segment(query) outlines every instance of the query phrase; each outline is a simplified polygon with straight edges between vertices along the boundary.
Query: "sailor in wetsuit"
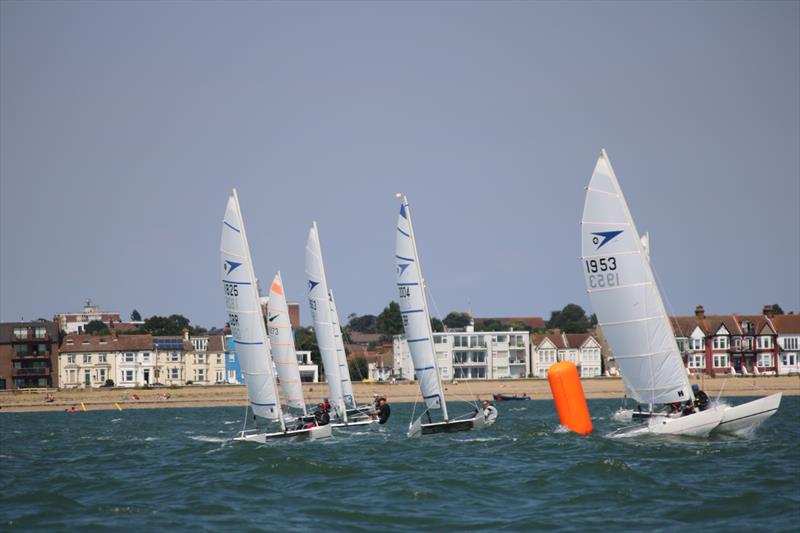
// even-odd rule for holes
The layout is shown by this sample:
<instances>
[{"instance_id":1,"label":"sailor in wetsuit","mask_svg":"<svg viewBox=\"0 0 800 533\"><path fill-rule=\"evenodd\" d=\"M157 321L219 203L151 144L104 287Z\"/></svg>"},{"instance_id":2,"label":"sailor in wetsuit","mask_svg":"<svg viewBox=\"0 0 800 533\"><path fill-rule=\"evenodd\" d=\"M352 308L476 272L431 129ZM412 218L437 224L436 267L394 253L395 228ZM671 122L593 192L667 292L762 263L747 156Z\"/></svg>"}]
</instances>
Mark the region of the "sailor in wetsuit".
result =
<instances>
[{"instance_id":1,"label":"sailor in wetsuit","mask_svg":"<svg viewBox=\"0 0 800 533\"><path fill-rule=\"evenodd\" d=\"M326 425L330 423L330 416L328 411L323 404L319 404L317 408L313 413L317 422L317 425L322 426Z\"/></svg>"},{"instance_id":2,"label":"sailor in wetsuit","mask_svg":"<svg viewBox=\"0 0 800 533\"><path fill-rule=\"evenodd\" d=\"M483 414L486 422L494 422L497 416L497 409L493 406L492 406L488 400L483 400L482 404L483 408Z\"/></svg>"},{"instance_id":3,"label":"sailor in wetsuit","mask_svg":"<svg viewBox=\"0 0 800 533\"><path fill-rule=\"evenodd\" d=\"M701 411L706 410L709 406L710 401L708 395L704 391L700 390L698 384L693 384L692 389L695 399L695 404L697 408Z\"/></svg>"},{"instance_id":4,"label":"sailor in wetsuit","mask_svg":"<svg viewBox=\"0 0 800 533\"><path fill-rule=\"evenodd\" d=\"M379 418L378 419L379 424L385 424L388 420L391 413L391 409L389 405L386 401L386 397L381 397L378 401L378 405L375 411L375 415Z\"/></svg>"}]
</instances>

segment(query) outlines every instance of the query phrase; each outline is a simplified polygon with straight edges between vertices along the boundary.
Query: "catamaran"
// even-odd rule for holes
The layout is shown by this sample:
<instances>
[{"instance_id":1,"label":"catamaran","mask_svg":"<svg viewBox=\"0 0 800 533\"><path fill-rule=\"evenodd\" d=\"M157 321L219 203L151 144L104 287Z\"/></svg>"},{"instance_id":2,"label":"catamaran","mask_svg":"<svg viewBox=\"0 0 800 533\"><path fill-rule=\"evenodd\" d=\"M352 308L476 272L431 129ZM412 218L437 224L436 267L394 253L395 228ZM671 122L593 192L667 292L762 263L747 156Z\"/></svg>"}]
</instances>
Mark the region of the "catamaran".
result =
<instances>
[{"instance_id":1,"label":"catamaran","mask_svg":"<svg viewBox=\"0 0 800 533\"><path fill-rule=\"evenodd\" d=\"M356 406L337 314L332 292L328 288L316 222L314 222L309 232L305 252L305 271L308 283L308 296L315 334L323 363L326 380L330 391L330 401L334 414L339 420L332 425L338 427L364 426L375 422L374 418L366 412L365 406Z\"/></svg>"},{"instance_id":2,"label":"catamaran","mask_svg":"<svg viewBox=\"0 0 800 533\"><path fill-rule=\"evenodd\" d=\"M482 429L494 423L496 416L485 416L477 406L468 413L455 417L450 416L437 364L423 278L419 260L407 197L403 196L396 231L396 273L400 308L406 337L414 367L415 375L420 387L425 407L421 415L410 423L408 437L414 437L431 434ZM431 411L441 411L442 421L433 421ZM427 417L428 423L422 422L423 416Z\"/></svg>"},{"instance_id":3,"label":"catamaran","mask_svg":"<svg viewBox=\"0 0 800 533\"><path fill-rule=\"evenodd\" d=\"M222 267L221 276L229 322L248 395L248 405L245 416L245 424L236 440L264 443L273 439L290 438L296 440L318 439L332 436L331 425L300 424L294 428L289 427L281 409L272 356L270 351L264 318L261 308L255 275L236 190L234 188L229 196L223 221L220 247ZM247 429L248 412L251 408L256 417L279 423L280 431L270 433L257 428ZM302 391L289 389L287 403L297 405L302 402Z\"/></svg>"},{"instance_id":4,"label":"catamaran","mask_svg":"<svg viewBox=\"0 0 800 533\"><path fill-rule=\"evenodd\" d=\"M582 263L587 288L594 310L618 364L626 390L633 399L648 406L647 413L655 415L654 406L668 404L693 405L694 396L645 249L604 149L598 160L587 189L581 225ZM681 416L650 416L646 421L646 430L651 433L702 436L708 435L722 420L723 408L712 406L704 411L697 411Z\"/></svg>"}]
</instances>

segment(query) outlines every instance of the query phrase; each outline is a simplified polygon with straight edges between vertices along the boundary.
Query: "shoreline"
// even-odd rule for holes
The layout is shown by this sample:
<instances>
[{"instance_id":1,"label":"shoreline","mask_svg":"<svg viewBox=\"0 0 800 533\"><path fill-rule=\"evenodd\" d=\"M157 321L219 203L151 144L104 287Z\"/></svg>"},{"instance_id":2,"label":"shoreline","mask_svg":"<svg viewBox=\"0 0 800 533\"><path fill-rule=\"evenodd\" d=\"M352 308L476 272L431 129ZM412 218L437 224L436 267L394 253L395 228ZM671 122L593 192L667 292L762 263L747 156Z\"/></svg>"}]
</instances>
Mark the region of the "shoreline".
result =
<instances>
[{"instance_id":1,"label":"shoreline","mask_svg":"<svg viewBox=\"0 0 800 533\"><path fill-rule=\"evenodd\" d=\"M237 406L246 406L246 391L244 385L217 385L213 386L189 386L177 388L162 387L147 389L114 388L110 389L65 389L50 393L56 398L53 403L45 403L45 392L3 391L0 395L0 413L65 411L75 404L79 410L82 402L88 410L115 410L118 403L122 410L129 409L175 408ZM780 391L786 396L800 396L800 376L749 377L717 378L704 377L689 379L692 384L697 383L711 398L722 392L722 396L766 396ZM491 399L493 393L514 394L526 394L534 400L552 400L548 381L544 379L518 379L514 380L462 381L444 383L445 393L449 400L485 398ZM374 394L385 395L390 403L412 403L419 400L419 388L415 382L404 382L396 384L354 382L353 389L358 403L371 403ZM621 378L590 378L581 381L587 399L623 398L623 387ZM329 393L325 383L306 383L303 388L308 404L319 403ZM168 400L160 399L166 392L171 396Z\"/></svg>"}]
</instances>

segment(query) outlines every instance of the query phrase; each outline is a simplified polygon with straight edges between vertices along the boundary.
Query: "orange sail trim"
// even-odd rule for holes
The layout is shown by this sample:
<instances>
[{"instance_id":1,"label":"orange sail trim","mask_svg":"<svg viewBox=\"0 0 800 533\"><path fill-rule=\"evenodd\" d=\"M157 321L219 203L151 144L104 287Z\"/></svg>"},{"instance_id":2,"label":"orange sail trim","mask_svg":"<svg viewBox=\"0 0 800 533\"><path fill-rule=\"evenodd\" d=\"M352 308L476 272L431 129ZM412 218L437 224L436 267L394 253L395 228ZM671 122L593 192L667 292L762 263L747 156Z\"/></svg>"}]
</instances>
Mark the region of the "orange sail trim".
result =
<instances>
[{"instance_id":1,"label":"orange sail trim","mask_svg":"<svg viewBox=\"0 0 800 533\"><path fill-rule=\"evenodd\" d=\"M283 295L283 291L281 285L274 281L271 287L271 290L277 294Z\"/></svg>"}]
</instances>

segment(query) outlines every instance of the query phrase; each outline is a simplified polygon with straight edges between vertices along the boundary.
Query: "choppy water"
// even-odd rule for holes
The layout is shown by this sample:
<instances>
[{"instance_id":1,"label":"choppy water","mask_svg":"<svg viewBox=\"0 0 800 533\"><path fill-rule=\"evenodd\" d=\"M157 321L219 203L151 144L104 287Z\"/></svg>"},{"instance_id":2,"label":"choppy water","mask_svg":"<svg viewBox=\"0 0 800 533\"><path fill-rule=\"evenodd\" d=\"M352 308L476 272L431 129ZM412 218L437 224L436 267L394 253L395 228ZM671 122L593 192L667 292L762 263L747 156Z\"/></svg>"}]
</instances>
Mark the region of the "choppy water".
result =
<instances>
[{"instance_id":1,"label":"choppy water","mask_svg":"<svg viewBox=\"0 0 800 533\"><path fill-rule=\"evenodd\" d=\"M610 419L618 400L589 401L596 432L587 438L559 431L551 401L500 402L498 423L487 431L434 436L411 440L404 437L412 406L395 404L388 425L342 434L323 441L259 445L229 441L241 425L243 408L133 410L120 412L0 414L0 460L3 484L0 494L0 530L67 530L226 529L375 531L460 530L685 530L689 527L710 531L794 531L800 520L800 397L784 398L780 411L749 438L713 437L709 439L663 438L612 439L605 436L618 426Z\"/></svg>"}]
</instances>

